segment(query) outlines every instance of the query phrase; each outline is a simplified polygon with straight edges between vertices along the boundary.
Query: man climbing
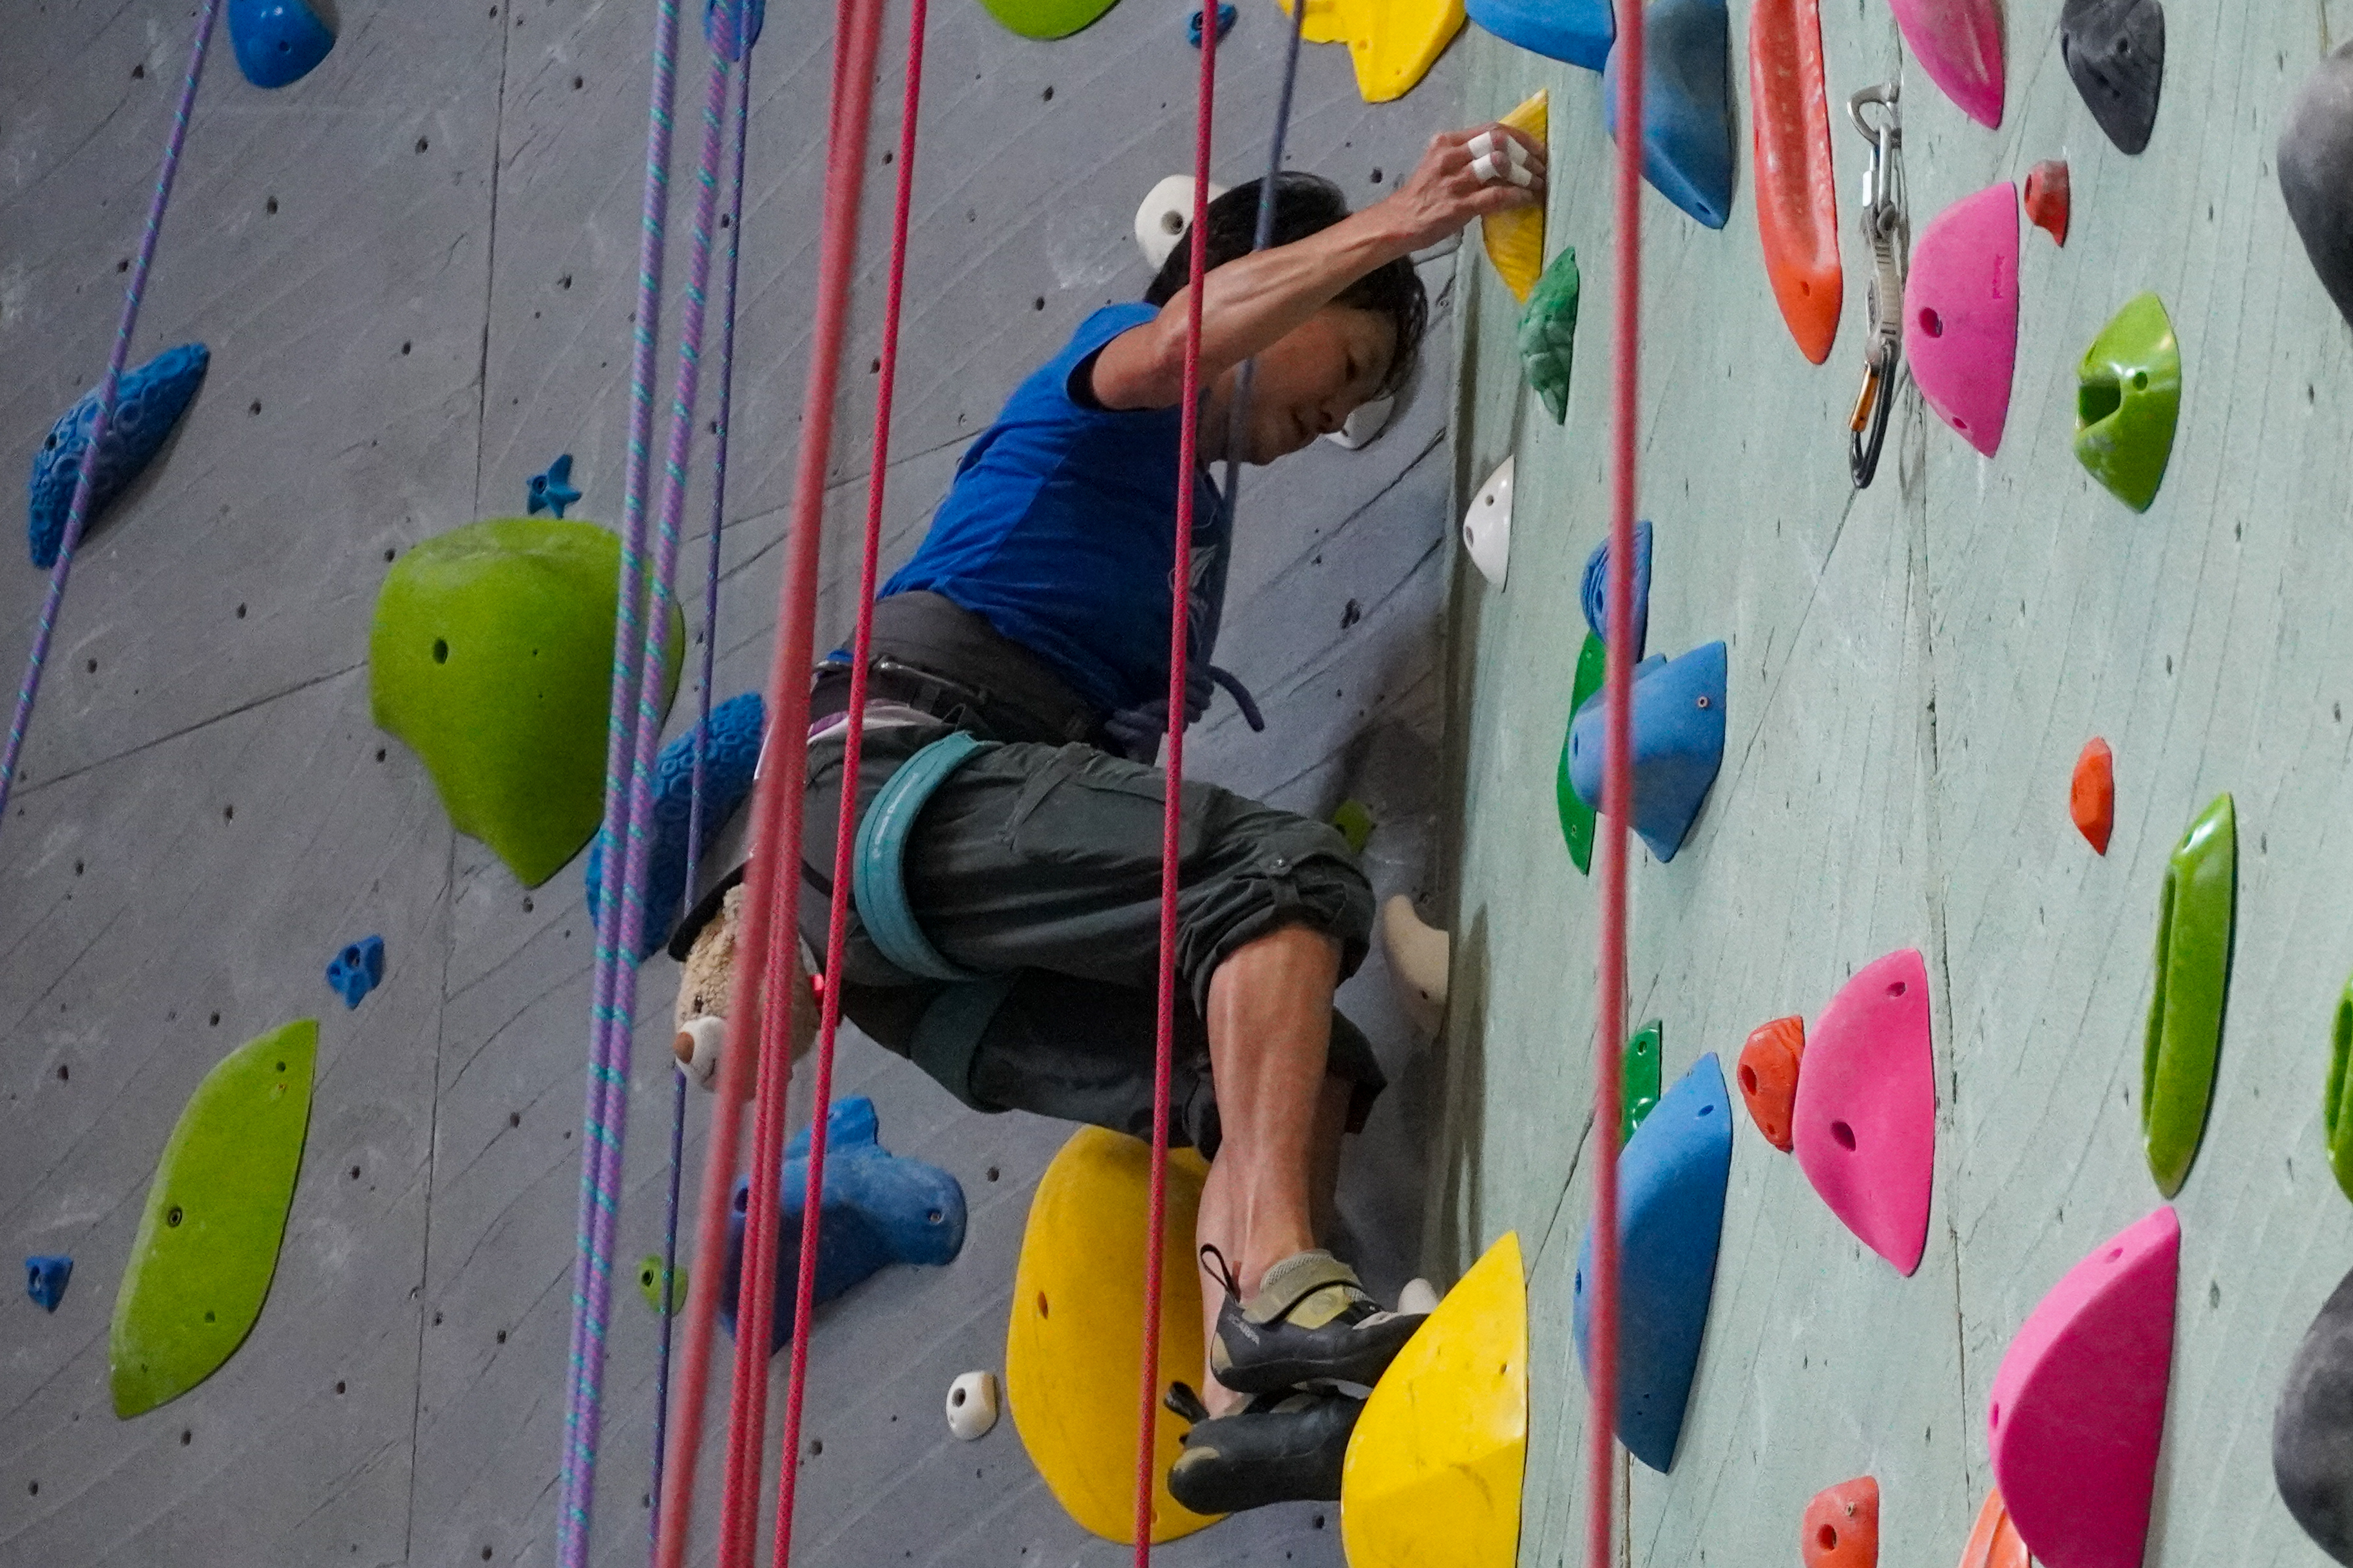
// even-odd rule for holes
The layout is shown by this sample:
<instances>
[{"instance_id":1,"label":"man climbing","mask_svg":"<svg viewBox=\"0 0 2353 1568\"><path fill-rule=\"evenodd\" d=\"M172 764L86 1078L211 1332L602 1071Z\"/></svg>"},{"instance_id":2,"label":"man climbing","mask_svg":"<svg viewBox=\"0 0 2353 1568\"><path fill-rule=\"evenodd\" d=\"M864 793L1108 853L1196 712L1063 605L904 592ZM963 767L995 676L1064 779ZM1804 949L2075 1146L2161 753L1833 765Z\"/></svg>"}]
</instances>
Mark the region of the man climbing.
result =
<instances>
[{"instance_id":1,"label":"man climbing","mask_svg":"<svg viewBox=\"0 0 2353 1568\"><path fill-rule=\"evenodd\" d=\"M860 777L856 920L839 984L846 1015L976 1109L1017 1108L1149 1137L1154 1094L1164 773L1152 764L1165 721L1189 246L1180 242L1141 303L1096 310L966 451L924 542L877 602ZM1169 1484L1187 1508L1219 1513L1293 1499L1336 1499L1343 1455L1361 1402L1334 1386L1371 1384L1420 1321L1381 1310L1316 1238L1330 1220L1342 1131L1359 1128L1385 1080L1366 1037L1333 1010L1334 989L1366 956L1374 907L1366 880L1335 829L1189 779L1182 785L1176 1059L1170 1140L1212 1160L1198 1215L1210 1379L1198 1397L1178 1384L1170 1403L1196 1422ZM1231 519L1207 468L1222 458L1265 465L1337 428L1354 409L1404 384L1420 344L1427 303L1409 258L1483 215L1543 200L1545 153L1515 131L1491 127L1439 136L1393 195L1354 216L1328 181L1288 173L1278 181L1273 247L1250 254L1260 186L1238 187L1209 205L1202 316L1188 721L1207 706ZM824 951L851 673L839 654L819 668L813 693L800 930ZM1233 420L1238 368L1255 359L1244 418Z\"/></svg>"}]
</instances>

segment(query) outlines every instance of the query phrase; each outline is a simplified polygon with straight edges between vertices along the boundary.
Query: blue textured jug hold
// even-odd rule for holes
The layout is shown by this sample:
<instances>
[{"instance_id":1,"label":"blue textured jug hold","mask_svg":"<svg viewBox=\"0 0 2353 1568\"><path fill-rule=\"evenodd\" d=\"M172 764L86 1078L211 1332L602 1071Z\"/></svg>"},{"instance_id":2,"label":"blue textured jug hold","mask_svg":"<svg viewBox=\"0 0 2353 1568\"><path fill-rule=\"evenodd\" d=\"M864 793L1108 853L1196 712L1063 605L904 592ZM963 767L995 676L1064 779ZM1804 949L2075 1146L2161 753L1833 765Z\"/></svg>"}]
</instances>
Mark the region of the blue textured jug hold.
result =
<instances>
[{"instance_id":1,"label":"blue textured jug hold","mask_svg":"<svg viewBox=\"0 0 2353 1568\"><path fill-rule=\"evenodd\" d=\"M650 847L645 891L646 914L636 957L648 958L664 943L679 919L685 896L686 847L692 810L693 735L691 730L664 746L656 763L652 810L654 838ZM712 709L705 752L702 842L697 847L698 858L709 848L750 792L760 752L765 715L763 699L757 691L742 694ZM588 911L594 919L602 901L602 839L591 847L585 873Z\"/></svg>"},{"instance_id":2,"label":"blue textured jug hold","mask_svg":"<svg viewBox=\"0 0 2353 1568\"><path fill-rule=\"evenodd\" d=\"M1681 847L1719 771L1725 736L1726 646L1719 640L1670 660L1660 655L1645 659L1635 669L1632 694L1632 826L1661 862L1670 861ZM1577 798L1600 810L1606 694L1598 692L1577 711L1569 735L1571 784Z\"/></svg>"},{"instance_id":3,"label":"blue textured jug hold","mask_svg":"<svg viewBox=\"0 0 2353 1568\"><path fill-rule=\"evenodd\" d=\"M173 347L121 376L115 410L97 451L85 531L156 456L195 396L208 369L209 350L200 342ZM33 565L45 570L56 564L80 465L98 414L99 392L94 387L59 417L35 455L28 484L28 541Z\"/></svg>"},{"instance_id":4,"label":"blue textured jug hold","mask_svg":"<svg viewBox=\"0 0 2353 1568\"><path fill-rule=\"evenodd\" d=\"M880 1146L878 1115L870 1098L852 1097L835 1103L828 1119L828 1140L814 1298L818 1304L834 1300L890 1264L944 1266L961 1253L967 1215L963 1190L953 1173L923 1163L890 1154ZM788 1143L780 1192L776 1310L769 1352L783 1349L791 1332L806 1188L808 1134L806 1128ZM738 1178L731 1205L727 1258L722 1282L720 1314L731 1335L735 1332L748 1204L748 1180Z\"/></svg>"},{"instance_id":5,"label":"blue textured jug hold","mask_svg":"<svg viewBox=\"0 0 2353 1568\"><path fill-rule=\"evenodd\" d=\"M1646 653L1648 605L1651 577L1653 527L1649 521L1635 523L1633 581L1631 584L1632 658L1639 663ZM1591 552L1584 571L1581 587L1581 604L1588 625L1594 636L1607 642L1606 605L1609 543L1606 537Z\"/></svg>"},{"instance_id":6,"label":"blue textured jug hold","mask_svg":"<svg viewBox=\"0 0 2353 1568\"><path fill-rule=\"evenodd\" d=\"M1712 1297L1728 1180L1732 1139L1728 1098L1716 1056L1704 1056L1659 1101L1620 1152L1620 1377L1616 1422L1617 1435L1634 1457L1662 1474L1672 1467L1695 1373ZM1573 1329L1580 1362L1590 1376L1588 1279L1593 1263L1590 1230L1581 1244L1574 1286Z\"/></svg>"},{"instance_id":7,"label":"blue textured jug hold","mask_svg":"<svg viewBox=\"0 0 2353 1568\"><path fill-rule=\"evenodd\" d=\"M1646 11L1644 173L1647 179L1667 199L1706 227L1723 228L1730 213L1735 133L1729 87L1729 22L1724 0L1656 0ZM1614 55L1605 74L1606 124L1610 136L1617 136L1617 61Z\"/></svg>"}]
</instances>

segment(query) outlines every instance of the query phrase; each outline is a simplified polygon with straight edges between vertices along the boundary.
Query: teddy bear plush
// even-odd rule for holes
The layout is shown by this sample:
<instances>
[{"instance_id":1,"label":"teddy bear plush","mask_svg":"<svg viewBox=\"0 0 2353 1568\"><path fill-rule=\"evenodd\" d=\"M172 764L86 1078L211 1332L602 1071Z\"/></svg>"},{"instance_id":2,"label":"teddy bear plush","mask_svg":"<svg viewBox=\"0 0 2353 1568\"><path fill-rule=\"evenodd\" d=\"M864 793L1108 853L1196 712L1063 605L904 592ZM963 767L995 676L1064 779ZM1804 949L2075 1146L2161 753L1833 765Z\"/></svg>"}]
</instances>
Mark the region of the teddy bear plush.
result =
<instances>
[{"instance_id":1,"label":"teddy bear plush","mask_svg":"<svg viewBox=\"0 0 2353 1568\"><path fill-rule=\"evenodd\" d=\"M733 999L745 890L740 867L702 900L681 924L668 949L681 965L681 978L673 1012L675 1030L673 1050L681 1068L701 1089L714 1089L726 1033L726 1016ZM818 1023L813 984L797 988L791 1053L797 1061L814 1043ZM813 973L814 966L805 947L801 952L803 974Z\"/></svg>"}]
</instances>

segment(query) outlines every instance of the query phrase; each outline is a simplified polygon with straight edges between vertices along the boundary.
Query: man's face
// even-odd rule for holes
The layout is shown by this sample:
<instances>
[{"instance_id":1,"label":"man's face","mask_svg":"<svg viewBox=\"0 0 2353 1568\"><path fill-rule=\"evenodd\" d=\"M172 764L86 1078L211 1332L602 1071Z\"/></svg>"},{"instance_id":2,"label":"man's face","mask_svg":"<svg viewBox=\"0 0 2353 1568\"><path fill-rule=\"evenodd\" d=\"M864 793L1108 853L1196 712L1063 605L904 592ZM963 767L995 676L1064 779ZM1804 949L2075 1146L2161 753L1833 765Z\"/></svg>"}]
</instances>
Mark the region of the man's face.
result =
<instances>
[{"instance_id":1,"label":"man's face","mask_svg":"<svg viewBox=\"0 0 2353 1568\"><path fill-rule=\"evenodd\" d=\"M1303 448L1319 436L1338 430L1350 413L1371 399L1386 377L1395 345L1395 328L1388 317L1346 306L1327 305L1257 356L1246 434L1239 458L1261 465ZM1231 395L1231 376L1224 389L1226 401Z\"/></svg>"}]
</instances>

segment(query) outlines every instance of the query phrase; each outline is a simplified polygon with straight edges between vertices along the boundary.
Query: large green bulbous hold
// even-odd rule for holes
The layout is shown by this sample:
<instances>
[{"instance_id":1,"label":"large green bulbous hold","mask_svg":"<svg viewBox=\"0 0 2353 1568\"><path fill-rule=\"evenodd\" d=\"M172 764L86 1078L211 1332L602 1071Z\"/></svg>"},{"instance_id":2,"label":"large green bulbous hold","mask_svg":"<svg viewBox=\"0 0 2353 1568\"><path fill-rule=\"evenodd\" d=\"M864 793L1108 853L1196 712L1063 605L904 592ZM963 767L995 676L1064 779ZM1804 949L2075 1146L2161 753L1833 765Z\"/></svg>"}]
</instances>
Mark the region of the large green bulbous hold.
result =
<instances>
[{"instance_id":1,"label":"large green bulbous hold","mask_svg":"<svg viewBox=\"0 0 2353 1568\"><path fill-rule=\"evenodd\" d=\"M596 523L543 517L486 521L429 539L408 552L388 574L376 605L370 644L372 717L417 752L431 774L454 826L487 844L528 888L544 882L596 833L602 816L619 566L619 540ZM675 692L683 645L683 616L670 605L662 710Z\"/></svg>"}]
</instances>

